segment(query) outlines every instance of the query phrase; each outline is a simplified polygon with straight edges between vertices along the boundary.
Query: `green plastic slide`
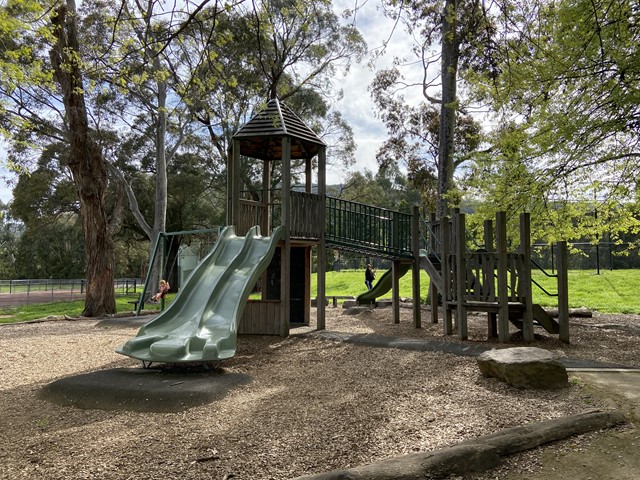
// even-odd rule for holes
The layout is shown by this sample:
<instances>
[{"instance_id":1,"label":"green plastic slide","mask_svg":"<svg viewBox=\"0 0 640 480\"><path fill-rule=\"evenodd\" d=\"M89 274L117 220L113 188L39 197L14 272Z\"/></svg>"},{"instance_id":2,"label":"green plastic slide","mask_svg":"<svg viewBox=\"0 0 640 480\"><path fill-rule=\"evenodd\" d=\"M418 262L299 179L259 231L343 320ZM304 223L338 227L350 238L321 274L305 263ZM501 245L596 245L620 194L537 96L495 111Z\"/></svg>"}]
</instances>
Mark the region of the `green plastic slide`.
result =
<instances>
[{"instance_id":1,"label":"green plastic slide","mask_svg":"<svg viewBox=\"0 0 640 480\"><path fill-rule=\"evenodd\" d=\"M392 268L383 274L376 283L371 290L369 290L359 295L356 300L359 305L375 303L376 299L389 292L392 288ZM401 263L399 267L399 276L402 277L411 269L411 263Z\"/></svg>"},{"instance_id":2,"label":"green plastic slide","mask_svg":"<svg viewBox=\"0 0 640 480\"><path fill-rule=\"evenodd\" d=\"M140 328L136 336L117 348L115 352L148 362L165 362L169 363L224 360L233 357L236 351L238 323L241 319L248 296L260 276L269 264L282 233L281 227L276 228L271 237L261 237L259 227L255 226L243 237L236 237L234 227L226 227L209 254L199 263L166 310Z\"/></svg>"}]
</instances>

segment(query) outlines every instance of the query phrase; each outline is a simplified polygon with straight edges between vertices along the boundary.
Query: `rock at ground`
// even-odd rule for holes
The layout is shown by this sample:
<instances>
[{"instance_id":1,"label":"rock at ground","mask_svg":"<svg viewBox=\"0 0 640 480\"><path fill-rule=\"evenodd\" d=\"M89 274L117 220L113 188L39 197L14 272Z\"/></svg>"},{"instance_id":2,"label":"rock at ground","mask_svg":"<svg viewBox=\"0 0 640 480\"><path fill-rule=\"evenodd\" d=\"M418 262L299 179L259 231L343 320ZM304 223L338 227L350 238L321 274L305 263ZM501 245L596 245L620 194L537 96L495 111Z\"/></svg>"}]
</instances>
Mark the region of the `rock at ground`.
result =
<instances>
[{"instance_id":1,"label":"rock at ground","mask_svg":"<svg viewBox=\"0 0 640 480\"><path fill-rule=\"evenodd\" d=\"M346 315L358 315L364 312L368 312L372 311L370 306L354 306L347 308L343 313Z\"/></svg>"},{"instance_id":2,"label":"rock at ground","mask_svg":"<svg viewBox=\"0 0 640 480\"><path fill-rule=\"evenodd\" d=\"M585 307L578 308L569 308L569 316L572 317L590 318L593 317L593 311ZM559 317L559 310L556 308L545 309L550 316L555 318Z\"/></svg>"},{"instance_id":3,"label":"rock at ground","mask_svg":"<svg viewBox=\"0 0 640 480\"><path fill-rule=\"evenodd\" d=\"M535 347L516 347L512 348L490 350L479 355L477 362L483 376L497 378L517 388L542 389L556 389L568 387L568 377L565 366L560 362L558 356L546 350Z\"/></svg>"}]
</instances>

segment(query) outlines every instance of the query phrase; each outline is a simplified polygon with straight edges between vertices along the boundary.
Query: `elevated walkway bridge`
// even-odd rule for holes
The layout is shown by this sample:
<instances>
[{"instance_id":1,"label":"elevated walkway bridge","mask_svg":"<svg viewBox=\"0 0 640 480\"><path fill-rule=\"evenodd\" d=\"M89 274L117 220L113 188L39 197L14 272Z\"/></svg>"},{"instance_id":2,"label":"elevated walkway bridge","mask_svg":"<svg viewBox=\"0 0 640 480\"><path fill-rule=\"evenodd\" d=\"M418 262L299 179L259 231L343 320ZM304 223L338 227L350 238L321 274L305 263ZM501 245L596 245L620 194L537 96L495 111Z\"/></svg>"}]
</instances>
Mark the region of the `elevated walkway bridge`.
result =
<instances>
[{"instance_id":1,"label":"elevated walkway bridge","mask_svg":"<svg viewBox=\"0 0 640 480\"><path fill-rule=\"evenodd\" d=\"M324 207L322 196L310 193L290 191L291 216L289 223L291 238L303 241L316 242L321 238L323 228L320 221L324 212L324 233L327 246L338 250L392 260L410 260L414 258L411 246L413 216L409 214L328 196L325 197ZM240 204L241 213L240 218L239 234L255 225L267 225L267 215L271 220L271 225L281 224L281 199L274 195L275 201L266 207L259 199L241 199Z\"/></svg>"}]
</instances>

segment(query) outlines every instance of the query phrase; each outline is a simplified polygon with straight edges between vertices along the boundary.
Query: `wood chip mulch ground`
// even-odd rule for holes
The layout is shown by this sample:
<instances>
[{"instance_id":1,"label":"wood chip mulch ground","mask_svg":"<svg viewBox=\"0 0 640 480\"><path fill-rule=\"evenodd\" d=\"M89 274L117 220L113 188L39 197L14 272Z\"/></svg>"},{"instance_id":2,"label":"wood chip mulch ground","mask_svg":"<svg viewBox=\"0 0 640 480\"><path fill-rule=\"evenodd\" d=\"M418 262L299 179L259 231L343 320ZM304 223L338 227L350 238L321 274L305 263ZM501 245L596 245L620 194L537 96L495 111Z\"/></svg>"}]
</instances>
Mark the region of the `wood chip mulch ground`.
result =
<instances>
[{"instance_id":1,"label":"wood chip mulch ground","mask_svg":"<svg viewBox=\"0 0 640 480\"><path fill-rule=\"evenodd\" d=\"M137 327L100 325L97 320L84 319L8 325L0 327L0 458L2 479L174 479L280 480L368 463L400 454L441 448L504 428L608 407L578 382L561 391L518 391L496 380L482 377L473 358L448 354L368 347L315 338L313 325L293 330L288 338L240 336L237 356L222 365L223 372L248 374L252 381L233 389L222 400L173 413L92 410L61 406L38 397L43 387L60 378L104 369L139 368L139 362L115 353L114 349L136 333ZM572 320L570 346L536 328L538 346L566 356L640 367L640 318L632 315L598 315ZM440 324L432 325L424 311L422 330L411 327L411 309L401 309L401 323L393 324L390 308L367 311L355 316L346 316L341 308L327 308L327 330L443 340ZM469 342L486 345L486 318L471 316ZM536 470L536 456L522 456L505 466L502 473Z\"/></svg>"}]
</instances>

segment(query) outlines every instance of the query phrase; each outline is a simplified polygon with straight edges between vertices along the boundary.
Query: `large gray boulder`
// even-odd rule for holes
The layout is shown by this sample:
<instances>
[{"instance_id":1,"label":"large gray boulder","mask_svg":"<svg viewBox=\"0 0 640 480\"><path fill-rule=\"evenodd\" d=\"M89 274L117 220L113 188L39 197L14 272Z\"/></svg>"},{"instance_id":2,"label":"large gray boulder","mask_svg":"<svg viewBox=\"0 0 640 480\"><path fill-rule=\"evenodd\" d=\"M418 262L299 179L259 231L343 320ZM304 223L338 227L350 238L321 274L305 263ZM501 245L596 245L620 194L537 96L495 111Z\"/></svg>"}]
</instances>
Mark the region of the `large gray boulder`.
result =
<instances>
[{"instance_id":1,"label":"large gray boulder","mask_svg":"<svg viewBox=\"0 0 640 480\"><path fill-rule=\"evenodd\" d=\"M511 348L490 350L479 355L477 362L483 376L497 378L517 388L542 389L556 389L568 387L568 377L565 366L559 361L559 357L551 352L537 347L515 347Z\"/></svg>"}]
</instances>

